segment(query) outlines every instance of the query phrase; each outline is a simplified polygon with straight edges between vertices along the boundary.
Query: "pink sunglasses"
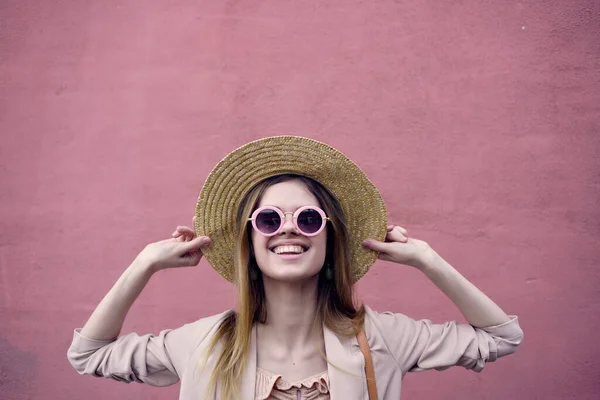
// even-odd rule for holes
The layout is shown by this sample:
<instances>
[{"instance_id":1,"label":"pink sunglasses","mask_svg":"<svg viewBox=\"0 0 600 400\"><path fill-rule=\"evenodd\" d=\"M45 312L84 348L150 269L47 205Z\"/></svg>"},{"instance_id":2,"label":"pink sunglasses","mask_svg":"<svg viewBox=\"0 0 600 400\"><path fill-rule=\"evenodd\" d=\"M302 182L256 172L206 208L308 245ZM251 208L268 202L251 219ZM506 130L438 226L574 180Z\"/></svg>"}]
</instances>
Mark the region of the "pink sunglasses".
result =
<instances>
[{"instance_id":1,"label":"pink sunglasses","mask_svg":"<svg viewBox=\"0 0 600 400\"><path fill-rule=\"evenodd\" d=\"M314 206L304 206L296 210L294 213L290 212L284 213L279 208L272 206L265 206L259 208L253 212L252 217L247 220L252 222L253 228L259 233L268 237L278 234L283 228L287 214L292 214L292 219L297 231L303 235L309 237L318 235L324 229L326 222L330 220L322 209Z\"/></svg>"}]
</instances>

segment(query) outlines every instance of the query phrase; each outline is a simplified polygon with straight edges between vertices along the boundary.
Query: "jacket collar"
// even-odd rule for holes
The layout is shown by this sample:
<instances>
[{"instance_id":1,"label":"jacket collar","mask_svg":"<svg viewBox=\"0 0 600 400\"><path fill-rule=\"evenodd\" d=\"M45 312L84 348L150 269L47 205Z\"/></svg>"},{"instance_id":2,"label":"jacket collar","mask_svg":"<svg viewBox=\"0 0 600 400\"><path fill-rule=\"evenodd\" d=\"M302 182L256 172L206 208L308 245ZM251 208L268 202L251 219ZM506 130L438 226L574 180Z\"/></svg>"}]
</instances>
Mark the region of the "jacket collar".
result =
<instances>
[{"instance_id":1,"label":"jacket collar","mask_svg":"<svg viewBox=\"0 0 600 400\"><path fill-rule=\"evenodd\" d=\"M257 362L257 341L256 324L254 324L252 329L251 336L250 345L246 367L244 370L241 381L241 399L255 399L255 390Z\"/></svg>"},{"instance_id":2,"label":"jacket collar","mask_svg":"<svg viewBox=\"0 0 600 400\"><path fill-rule=\"evenodd\" d=\"M351 398L364 398L365 383L363 362L363 358L356 336L345 337L339 336L324 326L324 337L326 353L328 360L328 371L330 387L330 396L331 400L347 400Z\"/></svg>"},{"instance_id":3,"label":"jacket collar","mask_svg":"<svg viewBox=\"0 0 600 400\"><path fill-rule=\"evenodd\" d=\"M364 398L366 385L364 367L364 360L356 337L340 337L324 326L323 330L326 354L328 359L328 372L330 387L330 400L347 400L351 398ZM254 325L251 334L250 346L247 363L241 381L242 399L255 399L257 356L256 325Z\"/></svg>"}]
</instances>

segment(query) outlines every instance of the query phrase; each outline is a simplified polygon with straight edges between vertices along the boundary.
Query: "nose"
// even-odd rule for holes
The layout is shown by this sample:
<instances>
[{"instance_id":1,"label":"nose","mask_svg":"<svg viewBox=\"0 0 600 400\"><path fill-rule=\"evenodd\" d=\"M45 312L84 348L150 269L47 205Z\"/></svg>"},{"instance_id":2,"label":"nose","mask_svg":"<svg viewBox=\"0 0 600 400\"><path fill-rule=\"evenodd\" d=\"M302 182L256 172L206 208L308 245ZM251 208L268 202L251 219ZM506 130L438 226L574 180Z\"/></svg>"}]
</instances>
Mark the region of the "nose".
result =
<instances>
[{"instance_id":1,"label":"nose","mask_svg":"<svg viewBox=\"0 0 600 400\"><path fill-rule=\"evenodd\" d=\"M284 223L281 230L280 234L293 233L298 234L297 230L293 221L293 213L289 212L288 213L284 213L285 218Z\"/></svg>"}]
</instances>

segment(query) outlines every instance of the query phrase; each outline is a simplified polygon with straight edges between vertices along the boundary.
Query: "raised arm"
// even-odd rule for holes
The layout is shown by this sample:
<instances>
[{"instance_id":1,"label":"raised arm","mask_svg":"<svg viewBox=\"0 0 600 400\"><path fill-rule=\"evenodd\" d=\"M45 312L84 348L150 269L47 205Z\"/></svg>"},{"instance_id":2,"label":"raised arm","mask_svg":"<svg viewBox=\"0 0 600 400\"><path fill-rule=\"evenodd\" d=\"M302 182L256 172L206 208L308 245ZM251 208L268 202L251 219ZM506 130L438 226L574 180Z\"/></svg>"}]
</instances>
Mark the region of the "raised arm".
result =
<instances>
[{"instance_id":1,"label":"raised arm","mask_svg":"<svg viewBox=\"0 0 600 400\"><path fill-rule=\"evenodd\" d=\"M380 252L379 258L381 259L411 266L420 270L443 292L454 302L470 324L476 327L485 327L499 325L510 320L504 311L487 296L463 276L430 247L427 243L421 240L407 237L407 230L398 226L389 225L385 243L374 240L367 240L362 244L368 248Z\"/></svg>"},{"instance_id":2,"label":"raised arm","mask_svg":"<svg viewBox=\"0 0 600 400\"><path fill-rule=\"evenodd\" d=\"M149 244L125 271L98 305L82 329L80 334L88 338L98 340L107 340L116 338L119 334L126 316L129 310L154 273L162 269L190 266L194 266L198 264L202 256L201 249L210 243L210 239L206 237L199 237L191 239L190 236L178 235L180 236Z\"/></svg>"},{"instance_id":3,"label":"raised arm","mask_svg":"<svg viewBox=\"0 0 600 400\"><path fill-rule=\"evenodd\" d=\"M481 328L500 325L511 320L506 313L484 293L462 275L451 265L431 248L427 253L420 265L419 268L442 292L446 294L459 309L469 323L473 326Z\"/></svg>"},{"instance_id":4,"label":"raised arm","mask_svg":"<svg viewBox=\"0 0 600 400\"><path fill-rule=\"evenodd\" d=\"M520 327L516 316L509 316L496 304L441 257L424 241L407 237L407 231L400 227L389 226L386 242L367 240L362 245L380 253L378 258L415 267L421 271L441 290L453 301L470 324L465 325L454 322L443 324L434 324L428 320L415 321L402 314L383 313L377 315L375 319L379 325L383 335L389 338L388 346L404 372L431 369L442 370L454 365L460 365L480 372L486 363L515 352L523 338L523 332Z\"/></svg>"},{"instance_id":5,"label":"raised arm","mask_svg":"<svg viewBox=\"0 0 600 400\"><path fill-rule=\"evenodd\" d=\"M102 340L114 339L118 336L127 313L154 273L162 269L182 267L198 265L202 256L201 248L206 246L210 243L210 239L206 237L199 237L186 241L183 236L177 237L150 244L139 254L98 305L80 332L84 336L91 339Z\"/></svg>"},{"instance_id":6,"label":"raised arm","mask_svg":"<svg viewBox=\"0 0 600 400\"><path fill-rule=\"evenodd\" d=\"M75 329L72 342L67 354L69 360L78 373L115 379L124 382L143 382L157 386L171 385L179 380L179 369L173 360L184 359L180 353L187 351L185 344L196 337L198 332L193 331L200 325L186 325L175 330L164 330L157 335L150 334L142 335L131 333L118 337L124 320L130 308L153 274L162 269L173 268L198 265L202 254L201 249L211 243L207 237L196 238L192 228L178 227L172 238L147 245L126 270L99 304L82 329Z\"/></svg>"}]
</instances>

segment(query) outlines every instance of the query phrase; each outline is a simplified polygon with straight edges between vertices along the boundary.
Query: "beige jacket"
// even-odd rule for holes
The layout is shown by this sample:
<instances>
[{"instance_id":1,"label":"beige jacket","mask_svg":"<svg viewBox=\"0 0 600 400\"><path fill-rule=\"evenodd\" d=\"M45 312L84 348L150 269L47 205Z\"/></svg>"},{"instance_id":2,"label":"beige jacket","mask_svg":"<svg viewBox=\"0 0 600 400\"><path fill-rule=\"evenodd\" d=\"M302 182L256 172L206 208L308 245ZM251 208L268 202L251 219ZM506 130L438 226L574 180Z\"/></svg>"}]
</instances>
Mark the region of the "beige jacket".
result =
<instances>
[{"instance_id":1,"label":"beige jacket","mask_svg":"<svg viewBox=\"0 0 600 400\"><path fill-rule=\"evenodd\" d=\"M402 314L378 313L366 307L365 327L374 363L377 387L380 400L400 399L402 377L409 371L421 371L431 369L442 370L457 365L480 372L486 363L515 352L524 337L516 316L512 316L510 321L500 325L481 329L454 322L435 324L428 320L416 321ZM220 346L210 355L205 370L198 367L213 336L222 320L233 311L229 310L221 314L201 319L174 330L165 330L156 336L149 334L141 336L134 333L124 335L115 340L99 341L83 337L76 328L67 358L79 373L110 378L125 382L142 382L157 386L166 386L181 381L180 400L205 399L210 375L220 351ZM347 372L328 365L331 400L368 399L364 368L364 357L360 350L356 337L340 337L324 327L324 336L326 352L329 361ZM256 363L256 327L252 332L250 352L241 382L241 399L250 400L255 399ZM220 399L219 389L211 398Z\"/></svg>"}]
</instances>

